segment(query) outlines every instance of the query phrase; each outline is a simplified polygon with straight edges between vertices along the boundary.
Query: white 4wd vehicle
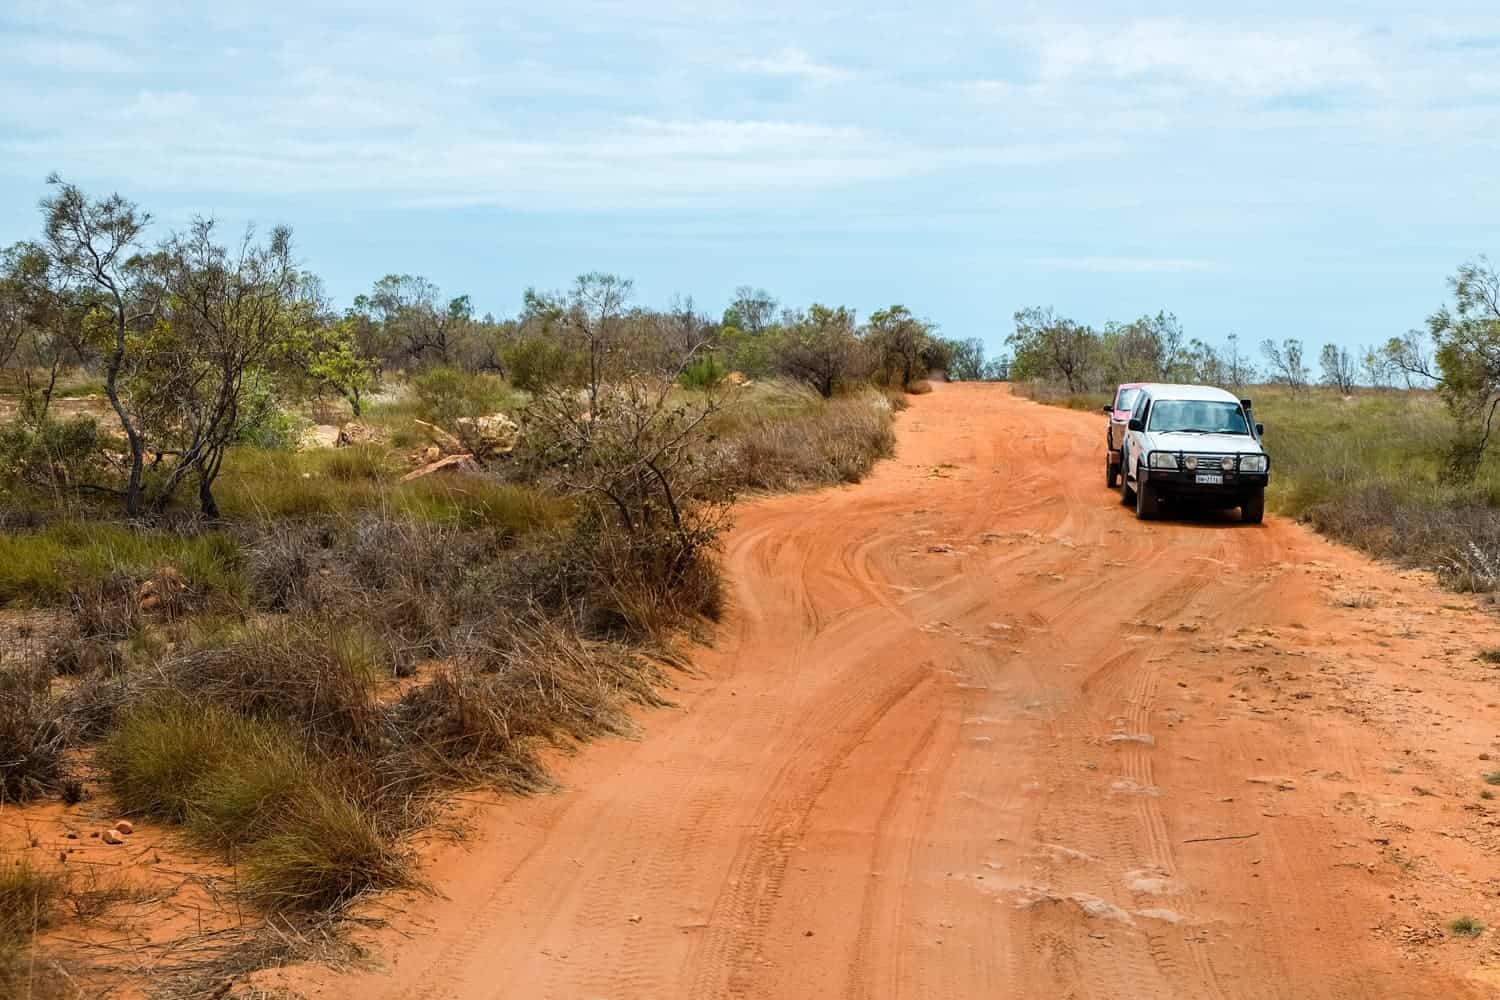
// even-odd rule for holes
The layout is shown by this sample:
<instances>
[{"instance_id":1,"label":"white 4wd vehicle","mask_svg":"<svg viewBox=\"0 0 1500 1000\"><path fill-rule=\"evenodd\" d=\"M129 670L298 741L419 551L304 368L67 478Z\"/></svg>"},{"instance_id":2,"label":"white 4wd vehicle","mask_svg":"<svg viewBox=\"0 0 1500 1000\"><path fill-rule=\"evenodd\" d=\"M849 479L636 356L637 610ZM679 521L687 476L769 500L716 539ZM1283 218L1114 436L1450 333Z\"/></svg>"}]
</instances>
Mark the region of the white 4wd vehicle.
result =
<instances>
[{"instance_id":1,"label":"white 4wd vehicle","mask_svg":"<svg viewBox=\"0 0 1500 1000\"><path fill-rule=\"evenodd\" d=\"M1239 507L1246 523L1258 523L1263 519L1265 487L1268 481L1269 461L1260 440L1263 428L1251 420L1248 400L1241 400L1220 389L1202 386L1151 384L1142 386L1133 404L1123 447L1121 489L1123 502L1134 502L1139 519L1158 517L1165 501L1188 498L1221 508Z\"/></svg>"}]
</instances>

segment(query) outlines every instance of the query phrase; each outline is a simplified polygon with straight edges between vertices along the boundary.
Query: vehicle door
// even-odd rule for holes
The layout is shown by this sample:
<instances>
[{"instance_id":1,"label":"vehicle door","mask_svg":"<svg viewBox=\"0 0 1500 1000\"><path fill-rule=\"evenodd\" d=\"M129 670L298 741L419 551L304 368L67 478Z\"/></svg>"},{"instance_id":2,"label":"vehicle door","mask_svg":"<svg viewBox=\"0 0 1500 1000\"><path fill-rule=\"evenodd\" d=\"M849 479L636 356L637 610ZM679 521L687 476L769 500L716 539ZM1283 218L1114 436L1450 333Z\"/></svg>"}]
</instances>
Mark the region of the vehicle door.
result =
<instances>
[{"instance_id":1,"label":"vehicle door","mask_svg":"<svg viewBox=\"0 0 1500 1000\"><path fill-rule=\"evenodd\" d=\"M1129 478L1137 478L1137 468L1140 454L1144 451L1140 443L1144 433L1128 430L1128 424L1123 447L1122 476ZM1130 421L1140 420L1143 427L1149 416L1151 399L1144 390L1137 394L1134 406L1130 414Z\"/></svg>"}]
</instances>

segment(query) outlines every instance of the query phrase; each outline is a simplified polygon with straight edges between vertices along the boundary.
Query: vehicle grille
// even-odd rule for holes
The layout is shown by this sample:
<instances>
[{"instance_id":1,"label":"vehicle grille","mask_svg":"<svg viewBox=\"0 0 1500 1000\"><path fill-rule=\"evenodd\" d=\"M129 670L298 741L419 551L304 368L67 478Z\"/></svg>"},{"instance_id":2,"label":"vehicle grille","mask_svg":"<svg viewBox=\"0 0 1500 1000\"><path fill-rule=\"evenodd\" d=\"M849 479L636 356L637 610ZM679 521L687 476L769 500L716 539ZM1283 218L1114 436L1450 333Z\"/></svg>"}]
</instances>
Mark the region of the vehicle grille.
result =
<instances>
[{"instance_id":1,"label":"vehicle grille","mask_svg":"<svg viewBox=\"0 0 1500 1000\"><path fill-rule=\"evenodd\" d=\"M1220 471L1220 464L1223 458L1228 457L1232 459L1231 471L1235 471L1237 467L1237 459L1234 455L1195 453L1184 453L1179 460L1182 467L1186 469L1186 460L1191 457L1197 459L1197 467L1201 470L1210 471Z\"/></svg>"}]
</instances>

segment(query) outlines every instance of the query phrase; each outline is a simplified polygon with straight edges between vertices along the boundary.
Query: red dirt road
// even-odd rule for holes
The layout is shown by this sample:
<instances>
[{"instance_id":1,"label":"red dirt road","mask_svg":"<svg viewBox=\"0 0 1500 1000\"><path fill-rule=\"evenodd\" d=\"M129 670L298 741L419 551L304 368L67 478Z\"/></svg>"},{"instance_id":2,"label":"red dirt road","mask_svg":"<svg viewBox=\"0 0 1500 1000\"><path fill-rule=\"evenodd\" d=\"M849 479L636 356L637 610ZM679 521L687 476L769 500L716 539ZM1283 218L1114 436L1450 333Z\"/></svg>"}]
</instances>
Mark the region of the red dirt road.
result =
<instances>
[{"instance_id":1,"label":"red dirt road","mask_svg":"<svg viewBox=\"0 0 1500 1000\"><path fill-rule=\"evenodd\" d=\"M1474 603L1329 544L1282 518L1249 528L1217 515L1140 524L1102 484L1102 418L1031 404L994 385L953 385L921 398L898 420L899 452L862 485L747 504L727 545L733 611L670 709L643 715L644 738L600 744L560 763L561 793L482 808L467 844L436 849L428 872L443 896L399 900L404 911L373 942L379 969L348 974L303 967L266 978L316 997L488 1000L507 998L1336 998L1500 996L1499 805L1481 798L1484 772L1500 767L1500 672L1475 658L1479 647L1500 645L1500 627ZM1473 940L1446 930L1461 915L1487 925Z\"/></svg>"}]
</instances>

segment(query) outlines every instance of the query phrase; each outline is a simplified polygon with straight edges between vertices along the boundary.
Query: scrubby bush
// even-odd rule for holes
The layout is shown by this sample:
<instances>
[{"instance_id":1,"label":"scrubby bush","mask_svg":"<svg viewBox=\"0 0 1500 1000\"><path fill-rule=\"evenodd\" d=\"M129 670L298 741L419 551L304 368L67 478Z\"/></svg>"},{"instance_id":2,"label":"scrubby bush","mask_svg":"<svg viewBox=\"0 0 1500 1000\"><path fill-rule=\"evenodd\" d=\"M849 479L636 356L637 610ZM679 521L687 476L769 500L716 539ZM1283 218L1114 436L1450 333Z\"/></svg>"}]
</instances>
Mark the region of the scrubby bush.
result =
<instances>
[{"instance_id":1,"label":"scrubby bush","mask_svg":"<svg viewBox=\"0 0 1500 1000\"><path fill-rule=\"evenodd\" d=\"M622 645L587 641L560 623L544 621L529 624L513 621L476 638L467 655L442 670L428 683L412 690L395 706L394 713L403 746L401 752L386 766L450 780L493 782L510 791L527 792L547 787L548 780L536 752L543 747L627 732L631 723L622 708L625 703L661 704L653 685L661 679L658 671Z\"/></svg>"},{"instance_id":2,"label":"scrubby bush","mask_svg":"<svg viewBox=\"0 0 1500 1000\"><path fill-rule=\"evenodd\" d=\"M380 736L381 714L375 688L391 657L387 648L358 622L310 618L283 617L250 626L226 641L170 656L159 666L170 682L241 716L272 721L290 728L310 744L327 750L374 746Z\"/></svg>"},{"instance_id":3,"label":"scrubby bush","mask_svg":"<svg viewBox=\"0 0 1500 1000\"><path fill-rule=\"evenodd\" d=\"M364 891L400 885L406 878L404 864L370 814L346 789L335 761L309 755L295 735L279 725L245 718L212 701L191 701L171 691L143 703L127 716L105 744L100 756L111 788L128 811L182 823L190 834L207 844L240 848L243 874L240 888L251 900L272 909L324 909L345 903Z\"/></svg>"},{"instance_id":4,"label":"scrubby bush","mask_svg":"<svg viewBox=\"0 0 1500 1000\"><path fill-rule=\"evenodd\" d=\"M678 380L686 389L707 390L719 385L728 373L728 369L717 355L709 354L696 359L684 369Z\"/></svg>"},{"instance_id":5,"label":"scrubby bush","mask_svg":"<svg viewBox=\"0 0 1500 1000\"><path fill-rule=\"evenodd\" d=\"M522 391L535 393L552 387L578 385L585 381L587 368L586 361L580 351L560 338L543 333L520 336L504 346L500 353L501 364L511 384Z\"/></svg>"},{"instance_id":6,"label":"scrubby bush","mask_svg":"<svg viewBox=\"0 0 1500 1000\"><path fill-rule=\"evenodd\" d=\"M250 843L242 858L239 887L250 900L269 910L327 910L341 907L365 893L402 886L411 881L405 859L392 850L373 817L339 789L337 783L316 782L305 785L283 804L269 834Z\"/></svg>"},{"instance_id":7,"label":"scrubby bush","mask_svg":"<svg viewBox=\"0 0 1500 1000\"><path fill-rule=\"evenodd\" d=\"M57 873L42 871L25 859L13 859L0 864L0 954L30 940L36 931L48 926L66 888L65 880Z\"/></svg>"},{"instance_id":8,"label":"scrubby bush","mask_svg":"<svg viewBox=\"0 0 1500 1000\"><path fill-rule=\"evenodd\" d=\"M883 396L872 391L819 403L813 414L792 421L751 417L747 423L721 442L718 460L739 487L752 490L783 490L813 486L860 482L878 459L891 456L896 442L891 422L891 403Z\"/></svg>"},{"instance_id":9,"label":"scrubby bush","mask_svg":"<svg viewBox=\"0 0 1500 1000\"><path fill-rule=\"evenodd\" d=\"M47 679L42 673L25 669L11 669L0 672L0 808L8 803L25 802L58 787L65 774L64 752L66 748L65 736L56 707L49 695Z\"/></svg>"},{"instance_id":10,"label":"scrubby bush","mask_svg":"<svg viewBox=\"0 0 1500 1000\"><path fill-rule=\"evenodd\" d=\"M447 427L461 417L476 417L515 407L516 399L503 382L491 375L470 373L447 367L436 367L417 375L411 382L419 413L423 419Z\"/></svg>"},{"instance_id":11,"label":"scrubby bush","mask_svg":"<svg viewBox=\"0 0 1500 1000\"><path fill-rule=\"evenodd\" d=\"M88 481L90 472L102 459L103 440L97 423L89 416L63 420L45 420L38 424L30 424L19 421L0 423L0 485L20 486L25 485L45 489L70 488Z\"/></svg>"}]
</instances>

